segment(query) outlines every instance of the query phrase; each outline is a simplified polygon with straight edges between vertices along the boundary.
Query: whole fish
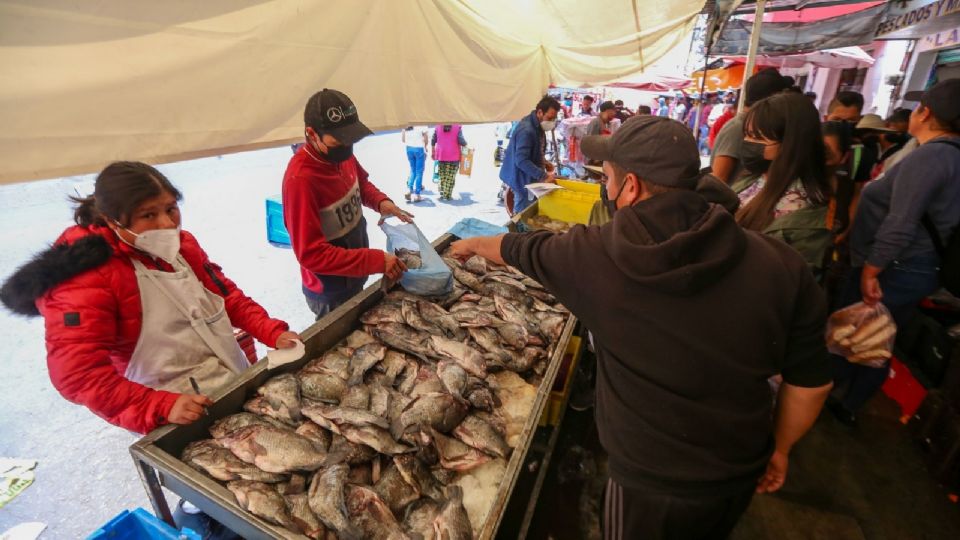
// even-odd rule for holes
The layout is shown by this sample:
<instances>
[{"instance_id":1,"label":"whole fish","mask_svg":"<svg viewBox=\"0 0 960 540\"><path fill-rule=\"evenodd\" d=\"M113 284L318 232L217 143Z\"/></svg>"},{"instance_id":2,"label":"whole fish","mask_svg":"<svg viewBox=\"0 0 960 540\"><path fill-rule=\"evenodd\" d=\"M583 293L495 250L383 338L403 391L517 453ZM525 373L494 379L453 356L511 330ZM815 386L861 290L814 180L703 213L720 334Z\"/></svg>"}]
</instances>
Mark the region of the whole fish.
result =
<instances>
[{"instance_id":1,"label":"whole fish","mask_svg":"<svg viewBox=\"0 0 960 540\"><path fill-rule=\"evenodd\" d=\"M527 292L527 287L521 282L503 273L491 273L484 277L484 281L494 281L508 285L523 292Z\"/></svg>"},{"instance_id":2,"label":"whole fish","mask_svg":"<svg viewBox=\"0 0 960 540\"><path fill-rule=\"evenodd\" d=\"M331 443L325 463L327 465L346 463L350 465L356 465L368 463L377 456L377 451L370 447L364 444L355 443L338 434L334 434L331 439Z\"/></svg>"},{"instance_id":3,"label":"whole fish","mask_svg":"<svg viewBox=\"0 0 960 540\"><path fill-rule=\"evenodd\" d=\"M510 352L506 350L501 342L497 331L491 328L469 328L470 335L473 339L481 348L487 352L487 358L491 359L496 363L502 364L510 361L511 357Z\"/></svg>"},{"instance_id":4,"label":"whole fish","mask_svg":"<svg viewBox=\"0 0 960 540\"><path fill-rule=\"evenodd\" d=\"M478 309L478 303L475 301L467 301L466 300L458 302L449 308L449 312L451 315L457 312L457 311L476 310Z\"/></svg>"},{"instance_id":5,"label":"whole fish","mask_svg":"<svg viewBox=\"0 0 960 540\"><path fill-rule=\"evenodd\" d=\"M314 447L326 453L330 444L331 433L314 422L308 420L296 429L296 433L309 439L314 445Z\"/></svg>"},{"instance_id":6,"label":"whole fish","mask_svg":"<svg viewBox=\"0 0 960 540\"><path fill-rule=\"evenodd\" d=\"M391 424L391 434L398 440L409 428L417 426L431 427L442 432L448 432L458 425L467 414L469 406L463 401L445 392L422 395L410 403L401 413L399 417Z\"/></svg>"},{"instance_id":7,"label":"whole fish","mask_svg":"<svg viewBox=\"0 0 960 540\"><path fill-rule=\"evenodd\" d=\"M436 371L432 366L424 364L419 366L416 376L407 395L411 398L416 398L422 395L438 392L444 392L445 388Z\"/></svg>"},{"instance_id":8,"label":"whole fish","mask_svg":"<svg viewBox=\"0 0 960 540\"><path fill-rule=\"evenodd\" d=\"M368 385L370 396L369 411L378 417L387 418L390 406L391 394L385 385L375 382Z\"/></svg>"},{"instance_id":9,"label":"whole fish","mask_svg":"<svg viewBox=\"0 0 960 540\"><path fill-rule=\"evenodd\" d=\"M392 386L396 384L398 378L407 366L408 359L404 353L390 349L387 349L383 360L380 364L386 376L387 385Z\"/></svg>"},{"instance_id":10,"label":"whole fish","mask_svg":"<svg viewBox=\"0 0 960 540\"><path fill-rule=\"evenodd\" d=\"M419 498L420 494L416 487L407 482L394 463L389 463L385 468L377 482L373 485L373 489L387 505L394 515L402 515L402 511L406 506Z\"/></svg>"},{"instance_id":11,"label":"whole fish","mask_svg":"<svg viewBox=\"0 0 960 540\"><path fill-rule=\"evenodd\" d=\"M494 299L496 310L500 317L505 321L527 327L530 325L525 312L520 307L501 295L496 295Z\"/></svg>"},{"instance_id":12,"label":"whole fish","mask_svg":"<svg viewBox=\"0 0 960 540\"><path fill-rule=\"evenodd\" d=\"M370 425L359 426L351 424L344 424L340 426L341 434L351 442L368 446L380 453L390 455L399 454L412 451L413 448L406 446L395 441L387 430L376 426Z\"/></svg>"},{"instance_id":13,"label":"whole fish","mask_svg":"<svg viewBox=\"0 0 960 540\"><path fill-rule=\"evenodd\" d=\"M480 302L485 297L479 294L473 293L467 293L462 296L460 300L463 302L467 302L476 303Z\"/></svg>"},{"instance_id":14,"label":"whole fish","mask_svg":"<svg viewBox=\"0 0 960 540\"><path fill-rule=\"evenodd\" d=\"M405 323L416 330L436 335L443 335L444 333L441 328L425 319L417 307L417 303L404 301L401 308Z\"/></svg>"},{"instance_id":15,"label":"whole fish","mask_svg":"<svg viewBox=\"0 0 960 540\"><path fill-rule=\"evenodd\" d=\"M299 532L314 540L325 540L327 533L326 528L309 506L309 496L305 493L284 495L284 497L292 520L296 527L293 532Z\"/></svg>"},{"instance_id":16,"label":"whole fish","mask_svg":"<svg viewBox=\"0 0 960 540\"><path fill-rule=\"evenodd\" d=\"M526 346L530 340L530 335L525 326L510 322L496 326L496 330L500 337L512 348L519 350Z\"/></svg>"},{"instance_id":17,"label":"whole fish","mask_svg":"<svg viewBox=\"0 0 960 540\"><path fill-rule=\"evenodd\" d=\"M472 328L493 327L504 323L504 321L498 318L492 313L482 310L478 308L462 309L452 313L453 318L464 328Z\"/></svg>"},{"instance_id":18,"label":"whole fish","mask_svg":"<svg viewBox=\"0 0 960 540\"><path fill-rule=\"evenodd\" d=\"M366 410L369 408L370 396L369 388L365 385L359 384L348 387L339 405L343 407L353 408Z\"/></svg>"},{"instance_id":19,"label":"whole fish","mask_svg":"<svg viewBox=\"0 0 960 540\"><path fill-rule=\"evenodd\" d=\"M315 404L311 404L303 408L302 413L316 423L323 425L325 420L333 422L338 425L349 424L357 426L374 425L385 429L389 427L387 420L368 411L370 410L343 406L338 406Z\"/></svg>"},{"instance_id":20,"label":"whole fish","mask_svg":"<svg viewBox=\"0 0 960 540\"><path fill-rule=\"evenodd\" d=\"M373 336L361 330L355 330L349 335L347 337L345 341L346 347L356 349L366 344L376 343L377 341Z\"/></svg>"},{"instance_id":21,"label":"whole fish","mask_svg":"<svg viewBox=\"0 0 960 540\"><path fill-rule=\"evenodd\" d=\"M456 438L470 446L496 457L505 458L509 455L510 449L502 435L493 427L476 415L468 414L460 424L453 430L453 434Z\"/></svg>"},{"instance_id":22,"label":"whole fish","mask_svg":"<svg viewBox=\"0 0 960 540\"><path fill-rule=\"evenodd\" d=\"M563 315L569 313L563 306L559 304L551 305L546 302L539 299L535 298L532 303L531 308L536 311L541 312L548 312L555 313Z\"/></svg>"},{"instance_id":23,"label":"whole fish","mask_svg":"<svg viewBox=\"0 0 960 540\"><path fill-rule=\"evenodd\" d=\"M412 329L404 324L390 323L386 323L377 326L374 331L374 335L383 342L396 349L413 355L426 361L426 348L424 342L428 334L422 334Z\"/></svg>"},{"instance_id":24,"label":"whole fish","mask_svg":"<svg viewBox=\"0 0 960 540\"><path fill-rule=\"evenodd\" d=\"M431 429L430 434L432 442L437 451L442 468L458 471L467 471L482 465L492 459L489 455L466 444L455 438L450 437Z\"/></svg>"},{"instance_id":25,"label":"whole fish","mask_svg":"<svg viewBox=\"0 0 960 540\"><path fill-rule=\"evenodd\" d=\"M281 474L265 472L254 466L239 459L230 451L211 439L190 442L184 449L181 456L182 461L193 468L206 473L215 479L220 481L247 480L268 483L275 483L284 481L286 477Z\"/></svg>"},{"instance_id":26,"label":"whole fish","mask_svg":"<svg viewBox=\"0 0 960 540\"><path fill-rule=\"evenodd\" d=\"M536 316L540 333L552 343L558 341L562 333L565 321L562 315L545 312L538 312Z\"/></svg>"},{"instance_id":27,"label":"whole fish","mask_svg":"<svg viewBox=\"0 0 960 540\"><path fill-rule=\"evenodd\" d=\"M276 421L285 427L293 428L302 422L302 416L298 415L299 420L292 419L287 408L276 409L270 405L266 398L260 396L256 396L246 401L243 406L244 411L272 419Z\"/></svg>"},{"instance_id":28,"label":"whole fish","mask_svg":"<svg viewBox=\"0 0 960 540\"><path fill-rule=\"evenodd\" d=\"M411 250L404 248L395 249L395 254L406 266L408 270L420 269L422 266L422 260L420 251Z\"/></svg>"},{"instance_id":29,"label":"whole fish","mask_svg":"<svg viewBox=\"0 0 960 540\"><path fill-rule=\"evenodd\" d=\"M378 326L387 323L404 323L404 321L399 304L383 302L377 305L361 315L360 320L363 324Z\"/></svg>"},{"instance_id":30,"label":"whole fish","mask_svg":"<svg viewBox=\"0 0 960 540\"><path fill-rule=\"evenodd\" d=\"M318 371L314 372L306 372L299 375L302 398L330 403L339 403L342 399L347 390L347 386L346 381L334 373L326 371Z\"/></svg>"},{"instance_id":31,"label":"whole fish","mask_svg":"<svg viewBox=\"0 0 960 540\"><path fill-rule=\"evenodd\" d=\"M286 373L271 378L257 389L257 393L268 403L275 413L270 415L286 423L296 425L303 419L299 412L301 395L299 381L294 374Z\"/></svg>"},{"instance_id":32,"label":"whole fish","mask_svg":"<svg viewBox=\"0 0 960 540\"><path fill-rule=\"evenodd\" d=\"M224 437L232 432L249 425L269 425L277 427L285 427L284 424L271 418L248 412L241 412L224 417L213 423L209 429L210 434L217 439Z\"/></svg>"},{"instance_id":33,"label":"whole fish","mask_svg":"<svg viewBox=\"0 0 960 540\"><path fill-rule=\"evenodd\" d=\"M312 441L290 430L261 425L251 425L240 429L218 440L224 446L240 459L254 465L267 472L278 473L285 473L297 470L314 470L321 466L326 458L325 454L317 449Z\"/></svg>"},{"instance_id":34,"label":"whole fish","mask_svg":"<svg viewBox=\"0 0 960 540\"><path fill-rule=\"evenodd\" d=\"M521 290L511 285L497 281L488 281L481 284L480 291L489 296L499 296L512 299L523 302L530 302L529 297Z\"/></svg>"},{"instance_id":35,"label":"whole fish","mask_svg":"<svg viewBox=\"0 0 960 540\"><path fill-rule=\"evenodd\" d=\"M388 390L390 393L390 400L386 417L392 424L399 417L402 412L413 400L413 399L395 390Z\"/></svg>"},{"instance_id":36,"label":"whole fish","mask_svg":"<svg viewBox=\"0 0 960 540\"><path fill-rule=\"evenodd\" d=\"M417 302L417 308L423 319L443 330L446 336L452 338L457 339L462 338L463 334L459 323L452 314L440 306L431 302L421 300Z\"/></svg>"},{"instance_id":37,"label":"whole fish","mask_svg":"<svg viewBox=\"0 0 960 540\"><path fill-rule=\"evenodd\" d=\"M536 347L526 347L521 351L511 351L511 359L507 362L503 363L504 367L517 373L524 373L535 367L538 362L546 357L546 350Z\"/></svg>"},{"instance_id":38,"label":"whole fish","mask_svg":"<svg viewBox=\"0 0 960 540\"><path fill-rule=\"evenodd\" d=\"M406 482L415 488L419 494L440 501L442 497L442 493L439 485L424 462L412 453L405 453L393 457L393 461L395 466Z\"/></svg>"},{"instance_id":39,"label":"whole fish","mask_svg":"<svg viewBox=\"0 0 960 540\"><path fill-rule=\"evenodd\" d=\"M273 486L265 483L245 480L235 480L227 483L226 487L234 494L238 504L248 512L269 522L286 528L295 531L299 530L296 524L288 512L286 502Z\"/></svg>"},{"instance_id":40,"label":"whole fish","mask_svg":"<svg viewBox=\"0 0 960 540\"><path fill-rule=\"evenodd\" d=\"M476 292L483 293L484 291L484 285L476 275L461 268L451 268L455 280L467 288Z\"/></svg>"},{"instance_id":41,"label":"whole fish","mask_svg":"<svg viewBox=\"0 0 960 540\"><path fill-rule=\"evenodd\" d=\"M523 284L529 289L539 290L544 291L546 290L544 286L535 280L529 277L524 275L524 276L517 278Z\"/></svg>"},{"instance_id":42,"label":"whole fish","mask_svg":"<svg viewBox=\"0 0 960 540\"><path fill-rule=\"evenodd\" d=\"M386 348L383 344L377 343L370 343L357 348L351 358L351 374L348 380L348 385L353 386L362 382L364 374L373 366L383 360L386 352Z\"/></svg>"},{"instance_id":43,"label":"whole fish","mask_svg":"<svg viewBox=\"0 0 960 540\"><path fill-rule=\"evenodd\" d=\"M467 383L467 372L455 362L447 360L441 360L437 366L437 374L447 391L451 394L458 397L462 397Z\"/></svg>"},{"instance_id":44,"label":"whole fish","mask_svg":"<svg viewBox=\"0 0 960 540\"><path fill-rule=\"evenodd\" d=\"M486 376L487 366L482 353L465 343L446 339L438 336L432 336L430 340L430 344L432 355L439 360L444 359L450 359L455 361L465 370L471 374L482 378Z\"/></svg>"},{"instance_id":45,"label":"whole fish","mask_svg":"<svg viewBox=\"0 0 960 540\"><path fill-rule=\"evenodd\" d=\"M412 504L407 508L403 523L404 528L410 536L418 535L424 539L431 539L435 538L434 523L440 512L440 505L432 500L428 499L420 499Z\"/></svg>"},{"instance_id":46,"label":"whole fish","mask_svg":"<svg viewBox=\"0 0 960 540\"><path fill-rule=\"evenodd\" d=\"M490 388L485 385L469 385L465 392L465 398L471 406L478 410L490 412L501 405L495 394Z\"/></svg>"},{"instance_id":47,"label":"whole fish","mask_svg":"<svg viewBox=\"0 0 960 540\"><path fill-rule=\"evenodd\" d=\"M473 534L469 517L463 505L463 492L460 486L453 485L446 488L447 499L434 522L436 537L445 540L473 540Z\"/></svg>"},{"instance_id":48,"label":"whole fish","mask_svg":"<svg viewBox=\"0 0 960 540\"><path fill-rule=\"evenodd\" d=\"M462 269L462 263L458 260L452 257L444 256L442 258L446 265L452 270L455 268Z\"/></svg>"},{"instance_id":49,"label":"whole fish","mask_svg":"<svg viewBox=\"0 0 960 540\"><path fill-rule=\"evenodd\" d=\"M288 481L276 484L277 491L283 496L306 493L306 488L307 480L306 476L299 474L291 474Z\"/></svg>"},{"instance_id":50,"label":"whole fish","mask_svg":"<svg viewBox=\"0 0 960 540\"><path fill-rule=\"evenodd\" d=\"M410 540L409 536L403 531L390 509L374 490L361 486L347 486L347 506L350 517L366 538L389 540Z\"/></svg>"},{"instance_id":51,"label":"whole fish","mask_svg":"<svg viewBox=\"0 0 960 540\"><path fill-rule=\"evenodd\" d=\"M456 470L451 469L447 469L439 465L431 468L431 473L440 485L447 486L453 483L457 479L458 473Z\"/></svg>"},{"instance_id":52,"label":"whole fish","mask_svg":"<svg viewBox=\"0 0 960 540\"><path fill-rule=\"evenodd\" d=\"M553 304L557 302L557 298L555 296L544 290L530 288L527 290L527 294L532 302L533 301L540 300L538 301L547 302Z\"/></svg>"},{"instance_id":53,"label":"whole fish","mask_svg":"<svg viewBox=\"0 0 960 540\"><path fill-rule=\"evenodd\" d=\"M481 277L488 273L487 262L485 258L475 255L467 260L462 264L463 268Z\"/></svg>"},{"instance_id":54,"label":"whole fish","mask_svg":"<svg viewBox=\"0 0 960 540\"><path fill-rule=\"evenodd\" d=\"M316 372L336 374L339 378L346 380L349 376L351 371L350 362L354 349L343 347L329 351L319 358L315 359L310 362L301 370L301 374Z\"/></svg>"},{"instance_id":55,"label":"whole fish","mask_svg":"<svg viewBox=\"0 0 960 540\"><path fill-rule=\"evenodd\" d=\"M322 469L316 472L311 481L308 493L308 505L315 514L327 527L335 532L340 540L360 540L363 536L363 532L354 525L348 517L347 507L345 501L345 485L350 471L346 464L337 464Z\"/></svg>"}]
</instances>

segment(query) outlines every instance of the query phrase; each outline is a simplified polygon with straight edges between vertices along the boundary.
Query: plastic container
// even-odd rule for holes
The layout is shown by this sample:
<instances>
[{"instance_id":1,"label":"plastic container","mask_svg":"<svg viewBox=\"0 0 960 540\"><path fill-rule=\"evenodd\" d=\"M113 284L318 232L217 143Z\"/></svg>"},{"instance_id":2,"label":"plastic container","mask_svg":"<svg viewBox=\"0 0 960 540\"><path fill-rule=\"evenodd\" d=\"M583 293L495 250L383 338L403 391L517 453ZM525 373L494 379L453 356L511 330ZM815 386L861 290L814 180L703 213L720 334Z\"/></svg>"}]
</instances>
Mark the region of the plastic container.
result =
<instances>
[{"instance_id":1,"label":"plastic container","mask_svg":"<svg viewBox=\"0 0 960 540\"><path fill-rule=\"evenodd\" d=\"M560 221L583 224L588 224L590 212L596 202L600 200L600 188L599 184L557 179L557 183L566 189L554 190L537 200L538 213Z\"/></svg>"},{"instance_id":2,"label":"plastic container","mask_svg":"<svg viewBox=\"0 0 960 540\"><path fill-rule=\"evenodd\" d=\"M571 336L566 349L560 368L539 423L540 427L558 425L565 403L571 391L573 376L578 364L582 351L581 344L582 338L578 336Z\"/></svg>"},{"instance_id":3,"label":"plastic container","mask_svg":"<svg viewBox=\"0 0 960 540\"><path fill-rule=\"evenodd\" d=\"M289 234L284 224L283 209L282 201L280 196L266 198L266 219L267 239L271 244L283 247L289 247L291 244Z\"/></svg>"},{"instance_id":4,"label":"plastic container","mask_svg":"<svg viewBox=\"0 0 960 540\"><path fill-rule=\"evenodd\" d=\"M173 540L201 540L201 535L187 528L178 531L142 508L138 508L132 511L126 509L90 535L87 540L142 540L146 539Z\"/></svg>"}]
</instances>

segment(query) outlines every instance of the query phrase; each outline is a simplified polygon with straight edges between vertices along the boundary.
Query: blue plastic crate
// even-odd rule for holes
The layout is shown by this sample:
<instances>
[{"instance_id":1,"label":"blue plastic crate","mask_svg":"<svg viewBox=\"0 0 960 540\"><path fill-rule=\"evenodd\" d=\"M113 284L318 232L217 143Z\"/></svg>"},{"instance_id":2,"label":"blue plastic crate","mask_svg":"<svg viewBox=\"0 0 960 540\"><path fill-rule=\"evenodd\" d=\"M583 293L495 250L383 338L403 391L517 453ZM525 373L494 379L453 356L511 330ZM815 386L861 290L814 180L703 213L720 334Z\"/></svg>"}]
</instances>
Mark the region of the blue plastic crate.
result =
<instances>
[{"instance_id":1,"label":"blue plastic crate","mask_svg":"<svg viewBox=\"0 0 960 540\"><path fill-rule=\"evenodd\" d=\"M288 247L291 245L289 234L284 224L282 200L280 196L266 198L266 219L267 239L271 244Z\"/></svg>"},{"instance_id":2,"label":"blue plastic crate","mask_svg":"<svg viewBox=\"0 0 960 540\"><path fill-rule=\"evenodd\" d=\"M142 508L138 508L132 511L125 510L112 519L106 524L89 536L87 540L141 540L145 539L154 540L201 540L201 535L187 528L178 531Z\"/></svg>"}]
</instances>

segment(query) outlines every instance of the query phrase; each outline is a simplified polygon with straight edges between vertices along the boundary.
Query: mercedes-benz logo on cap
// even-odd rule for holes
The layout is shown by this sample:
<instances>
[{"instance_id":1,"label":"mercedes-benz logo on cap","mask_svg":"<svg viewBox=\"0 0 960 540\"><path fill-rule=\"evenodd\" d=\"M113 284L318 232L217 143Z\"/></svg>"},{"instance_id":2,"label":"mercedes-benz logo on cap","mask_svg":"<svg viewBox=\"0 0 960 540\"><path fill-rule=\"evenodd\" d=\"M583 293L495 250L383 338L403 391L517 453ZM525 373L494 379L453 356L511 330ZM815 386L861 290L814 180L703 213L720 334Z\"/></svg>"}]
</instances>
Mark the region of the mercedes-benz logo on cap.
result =
<instances>
[{"instance_id":1,"label":"mercedes-benz logo on cap","mask_svg":"<svg viewBox=\"0 0 960 540\"><path fill-rule=\"evenodd\" d=\"M329 120L334 123L340 123L343 119L343 114L339 107L329 107L326 114Z\"/></svg>"}]
</instances>

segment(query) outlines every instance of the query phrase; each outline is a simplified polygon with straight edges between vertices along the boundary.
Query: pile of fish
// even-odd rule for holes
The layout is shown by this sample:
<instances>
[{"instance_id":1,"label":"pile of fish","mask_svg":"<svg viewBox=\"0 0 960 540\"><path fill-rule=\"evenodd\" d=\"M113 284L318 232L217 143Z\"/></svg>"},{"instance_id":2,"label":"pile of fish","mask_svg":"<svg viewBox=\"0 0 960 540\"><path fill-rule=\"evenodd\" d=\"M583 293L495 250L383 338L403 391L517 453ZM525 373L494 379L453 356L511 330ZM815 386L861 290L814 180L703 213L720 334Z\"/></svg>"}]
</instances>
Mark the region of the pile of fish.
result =
<instances>
[{"instance_id":1,"label":"pile of fish","mask_svg":"<svg viewBox=\"0 0 960 540\"><path fill-rule=\"evenodd\" d=\"M534 395L569 314L542 286L511 268L494 265L478 256L463 263L444 257L457 280L452 295L428 299L396 289L359 318L363 326L320 357L310 360L299 372L276 375L260 386L244 405L244 411L218 420L208 429L212 438L193 442L182 453L183 462L225 484L242 508L267 521L311 538L469 539L474 533L458 480L491 460L508 460L516 443L533 401L518 416L515 404L518 384ZM409 268L419 253L402 253Z\"/></svg>"},{"instance_id":2,"label":"pile of fish","mask_svg":"<svg viewBox=\"0 0 960 540\"><path fill-rule=\"evenodd\" d=\"M567 222L553 219L545 215L540 214L528 218L525 222L528 227L532 230L546 230L557 233L561 233L569 231L576 223Z\"/></svg>"}]
</instances>

